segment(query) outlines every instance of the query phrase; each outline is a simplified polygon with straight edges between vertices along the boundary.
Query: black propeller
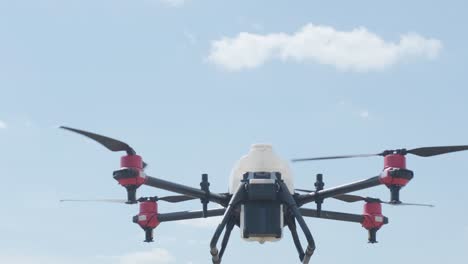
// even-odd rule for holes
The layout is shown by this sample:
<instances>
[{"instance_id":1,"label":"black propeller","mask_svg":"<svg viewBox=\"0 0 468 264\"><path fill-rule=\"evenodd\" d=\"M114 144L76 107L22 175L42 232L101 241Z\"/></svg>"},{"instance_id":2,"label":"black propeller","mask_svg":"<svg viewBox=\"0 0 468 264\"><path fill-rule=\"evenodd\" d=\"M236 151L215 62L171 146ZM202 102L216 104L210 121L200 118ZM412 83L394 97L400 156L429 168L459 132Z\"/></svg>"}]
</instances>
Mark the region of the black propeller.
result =
<instances>
[{"instance_id":1,"label":"black propeller","mask_svg":"<svg viewBox=\"0 0 468 264\"><path fill-rule=\"evenodd\" d=\"M447 146L425 147L417 148L408 150L406 149L386 150L382 152L375 154L364 154L352 155L330 156L309 158L293 159L292 162L307 161L320 160L337 159L352 158L363 157L382 156L386 156L392 154L398 154L402 155L411 154L422 157L428 157L455 152L461 151L468 150L468 145L461 145L457 146Z\"/></svg>"},{"instance_id":2,"label":"black propeller","mask_svg":"<svg viewBox=\"0 0 468 264\"><path fill-rule=\"evenodd\" d=\"M126 151L127 155L136 155L136 154L135 150L126 143L123 142L118 140L97 134L85 131L64 126L60 126L60 128L74 132L85 136L92 139L106 147L108 149L115 152L120 151ZM143 162L143 168L147 167L147 163Z\"/></svg>"},{"instance_id":3,"label":"black propeller","mask_svg":"<svg viewBox=\"0 0 468 264\"><path fill-rule=\"evenodd\" d=\"M176 195L172 196L157 197L144 198L140 198L136 201L140 202L149 200L158 201L163 201L167 202L174 203L182 202L190 200L199 199L190 196L182 195ZM64 200L60 200L60 202L98 202L117 203L125 203L129 204L127 200L117 199L62 199Z\"/></svg>"},{"instance_id":4,"label":"black propeller","mask_svg":"<svg viewBox=\"0 0 468 264\"><path fill-rule=\"evenodd\" d=\"M312 190L300 189L294 189L295 191L306 192L304 193L309 193L316 192Z\"/></svg>"},{"instance_id":5,"label":"black propeller","mask_svg":"<svg viewBox=\"0 0 468 264\"><path fill-rule=\"evenodd\" d=\"M170 196L160 197L156 199L157 201L160 200L172 203L184 202L185 201L197 199L199 199L194 197L183 195L173 195L175 196Z\"/></svg>"},{"instance_id":6,"label":"black propeller","mask_svg":"<svg viewBox=\"0 0 468 264\"><path fill-rule=\"evenodd\" d=\"M333 197L333 198L350 203L359 201L372 202L376 202L388 204L393 205L408 205L419 206L434 207L434 205L428 204L421 204L407 203L403 203L389 202L383 201L377 198L365 197L355 195L343 194L342 195L338 195ZM295 191L310 193L314 192L315 191L304 189L295 189Z\"/></svg>"},{"instance_id":7,"label":"black propeller","mask_svg":"<svg viewBox=\"0 0 468 264\"><path fill-rule=\"evenodd\" d=\"M343 194L342 195L338 195L333 197L333 198L350 203L360 201L381 203L393 205L402 205L419 206L434 207L434 205L429 204L425 204L405 203L401 203L389 202L383 201L377 198L365 197L355 195Z\"/></svg>"}]
</instances>

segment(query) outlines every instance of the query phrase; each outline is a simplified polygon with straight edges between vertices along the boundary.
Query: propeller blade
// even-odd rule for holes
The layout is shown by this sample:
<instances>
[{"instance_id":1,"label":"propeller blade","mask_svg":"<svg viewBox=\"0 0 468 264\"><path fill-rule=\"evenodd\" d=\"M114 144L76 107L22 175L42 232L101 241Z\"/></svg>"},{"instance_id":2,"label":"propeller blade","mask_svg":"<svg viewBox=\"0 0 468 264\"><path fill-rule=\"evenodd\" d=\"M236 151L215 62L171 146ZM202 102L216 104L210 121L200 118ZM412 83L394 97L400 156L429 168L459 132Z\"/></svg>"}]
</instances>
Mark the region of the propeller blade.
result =
<instances>
[{"instance_id":1,"label":"propeller blade","mask_svg":"<svg viewBox=\"0 0 468 264\"><path fill-rule=\"evenodd\" d=\"M435 205L429 204L410 203L399 203L385 202L381 202L383 203L392 205L397 206L416 206L431 207L435 207Z\"/></svg>"},{"instance_id":2,"label":"propeller blade","mask_svg":"<svg viewBox=\"0 0 468 264\"><path fill-rule=\"evenodd\" d=\"M428 147L414 148L416 149L407 150L407 153L423 157L429 157L444 154L461 151L468 150L468 145L460 145L458 146L446 146Z\"/></svg>"},{"instance_id":3,"label":"propeller blade","mask_svg":"<svg viewBox=\"0 0 468 264\"><path fill-rule=\"evenodd\" d=\"M378 154L366 154L348 155L334 156L316 157L312 158L308 158L292 159L292 162L311 161L318 160L340 159L351 158L364 157L368 157L379 156L382 154L380 153Z\"/></svg>"},{"instance_id":4,"label":"propeller blade","mask_svg":"<svg viewBox=\"0 0 468 264\"><path fill-rule=\"evenodd\" d=\"M173 196L158 197L158 200L167 201L165 202L175 203L182 202L190 200L199 199L194 197L183 195L175 195Z\"/></svg>"},{"instance_id":5,"label":"propeller blade","mask_svg":"<svg viewBox=\"0 0 468 264\"><path fill-rule=\"evenodd\" d=\"M345 194L341 194L343 195L339 195L332 197L335 199L336 199L347 202L351 203L354 202L361 201L365 201L367 198L361 196Z\"/></svg>"},{"instance_id":6,"label":"propeller blade","mask_svg":"<svg viewBox=\"0 0 468 264\"><path fill-rule=\"evenodd\" d=\"M129 145L121 141L104 136L89 132L81 130L63 126L60 126L60 128L74 132L83 135L92 139L96 141L104 146L108 149L115 152L116 151L126 151L128 155L135 155L136 153Z\"/></svg>"},{"instance_id":7,"label":"propeller blade","mask_svg":"<svg viewBox=\"0 0 468 264\"><path fill-rule=\"evenodd\" d=\"M300 189L295 189L293 190L301 192L309 193L316 192L312 190Z\"/></svg>"},{"instance_id":8,"label":"propeller blade","mask_svg":"<svg viewBox=\"0 0 468 264\"><path fill-rule=\"evenodd\" d=\"M455 152L468 150L468 145L460 145L456 146L447 146L425 147L417 148L408 150L404 149L392 150L386 150L380 153L376 154L364 154L352 155L330 156L309 158L293 159L292 162L307 161L324 160L333 159L356 158L361 157L384 156L397 153L402 155L411 154L422 157L429 157L444 154Z\"/></svg>"},{"instance_id":9,"label":"propeller blade","mask_svg":"<svg viewBox=\"0 0 468 264\"><path fill-rule=\"evenodd\" d=\"M118 203L128 203L128 201L127 200L117 199L63 199L59 201L62 202L97 202ZM190 200L199 199L190 196L182 195L176 195L172 196L158 197L155 199L158 201L163 201L167 202L174 203L182 202ZM141 198L137 201L144 201L145 198Z\"/></svg>"},{"instance_id":10,"label":"propeller blade","mask_svg":"<svg viewBox=\"0 0 468 264\"><path fill-rule=\"evenodd\" d=\"M128 200L114 199L63 199L59 201L62 202L98 202L115 203L121 203L125 204L127 201Z\"/></svg>"},{"instance_id":11,"label":"propeller blade","mask_svg":"<svg viewBox=\"0 0 468 264\"><path fill-rule=\"evenodd\" d=\"M399 205L406 206L417 206L434 207L434 205L430 204L409 203L398 203L383 201L377 198L364 197L355 195L343 194L344 195L339 195L332 197L334 198L343 201L352 203L353 202L361 201L370 202L376 202L397 206L401 206Z\"/></svg>"}]
</instances>

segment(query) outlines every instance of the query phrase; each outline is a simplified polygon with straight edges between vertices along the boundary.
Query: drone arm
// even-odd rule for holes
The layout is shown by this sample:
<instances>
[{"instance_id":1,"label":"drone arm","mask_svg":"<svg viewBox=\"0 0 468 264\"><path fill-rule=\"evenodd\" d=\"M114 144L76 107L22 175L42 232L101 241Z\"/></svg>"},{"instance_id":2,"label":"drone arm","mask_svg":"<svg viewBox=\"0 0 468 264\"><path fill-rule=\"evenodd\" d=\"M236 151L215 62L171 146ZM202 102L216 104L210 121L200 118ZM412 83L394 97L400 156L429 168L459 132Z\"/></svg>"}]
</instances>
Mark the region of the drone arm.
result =
<instances>
[{"instance_id":1,"label":"drone arm","mask_svg":"<svg viewBox=\"0 0 468 264\"><path fill-rule=\"evenodd\" d=\"M351 222L359 223L363 224L366 218L362 215L345 213L329 211L321 211L321 212L320 216L317 215L317 211L312 209L302 208L299 209L303 216L310 217L327 219L340 221ZM389 219L388 218L384 216L383 221L384 225L389 223Z\"/></svg>"},{"instance_id":2,"label":"drone arm","mask_svg":"<svg viewBox=\"0 0 468 264\"><path fill-rule=\"evenodd\" d=\"M297 196L296 200L298 205L301 206L308 203L313 202L319 197L322 199L329 198L338 195L352 192L373 187L377 186L381 184L381 180L380 176L376 176L371 178L352 183L336 187L331 188L308 194L302 195Z\"/></svg>"},{"instance_id":3,"label":"drone arm","mask_svg":"<svg viewBox=\"0 0 468 264\"><path fill-rule=\"evenodd\" d=\"M199 210L201 211L185 211L159 214L158 217L159 222L165 222L183 220L201 218L203 218L203 211ZM216 209L208 210L207 213L206 217L222 216L225 213L226 209L224 208L219 208L221 209Z\"/></svg>"},{"instance_id":4,"label":"drone arm","mask_svg":"<svg viewBox=\"0 0 468 264\"><path fill-rule=\"evenodd\" d=\"M157 188L190 196L202 199L207 199L212 202L226 206L230 199L229 195L210 192L206 192L200 189L198 189L188 186L168 181L156 178L150 176L146 176L144 184L150 186Z\"/></svg>"},{"instance_id":5,"label":"drone arm","mask_svg":"<svg viewBox=\"0 0 468 264\"><path fill-rule=\"evenodd\" d=\"M320 216L317 214L317 210L310 209L304 208L300 208L299 210L303 216L310 217L328 219L342 221L350 222L361 223L364 221L364 217L361 215L344 213L328 211L321 211Z\"/></svg>"}]
</instances>

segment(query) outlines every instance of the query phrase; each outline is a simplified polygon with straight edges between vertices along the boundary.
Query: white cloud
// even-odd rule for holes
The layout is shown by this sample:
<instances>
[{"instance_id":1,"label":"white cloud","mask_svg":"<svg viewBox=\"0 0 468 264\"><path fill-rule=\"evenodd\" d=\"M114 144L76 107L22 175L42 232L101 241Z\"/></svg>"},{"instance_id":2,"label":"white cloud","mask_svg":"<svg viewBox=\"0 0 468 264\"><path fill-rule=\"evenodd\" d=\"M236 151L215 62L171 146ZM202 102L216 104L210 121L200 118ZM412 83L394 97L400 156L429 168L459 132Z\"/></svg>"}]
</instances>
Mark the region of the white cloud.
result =
<instances>
[{"instance_id":1,"label":"white cloud","mask_svg":"<svg viewBox=\"0 0 468 264\"><path fill-rule=\"evenodd\" d=\"M121 264L162 264L175 263L175 259L166 249L156 248L149 251L144 251L131 253L118 257L118 263Z\"/></svg>"},{"instance_id":2,"label":"white cloud","mask_svg":"<svg viewBox=\"0 0 468 264\"><path fill-rule=\"evenodd\" d=\"M222 219L222 217L210 217L208 218L204 218L194 219L179 221L178 223L185 225L186 225L199 228L212 228L216 227L221 223Z\"/></svg>"},{"instance_id":3,"label":"white cloud","mask_svg":"<svg viewBox=\"0 0 468 264\"><path fill-rule=\"evenodd\" d=\"M180 7L184 5L187 1L188 0L159 0L163 3L174 7Z\"/></svg>"},{"instance_id":4,"label":"white cloud","mask_svg":"<svg viewBox=\"0 0 468 264\"><path fill-rule=\"evenodd\" d=\"M359 113L359 114L362 119L369 119L370 117L370 113L366 110L364 110Z\"/></svg>"},{"instance_id":5,"label":"white cloud","mask_svg":"<svg viewBox=\"0 0 468 264\"><path fill-rule=\"evenodd\" d=\"M441 40L426 38L414 33L403 34L398 42L387 42L379 36L363 27L357 28L350 31L338 31L332 27L307 24L298 31L292 34L280 33L273 33L264 35L244 32L233 38L225 37L218 40L212 41L208 61L232 71L255 68L260 66L273 59L278 59L284 61L311 62L334 66L340 70L359 71L381 70L409 58L421 58L433 59L437 57L442 47Z\"/></svg>"},{"instance_id":6,"label":"white cloud","mask_svg":"<svg viewBox=\"0 0 468 264\"><path fill-rule=\"evenodd\" d=\"M0 120L0 129L4 129L7 128L7 125L4 121Z\"/></svg>"}]
</instances>

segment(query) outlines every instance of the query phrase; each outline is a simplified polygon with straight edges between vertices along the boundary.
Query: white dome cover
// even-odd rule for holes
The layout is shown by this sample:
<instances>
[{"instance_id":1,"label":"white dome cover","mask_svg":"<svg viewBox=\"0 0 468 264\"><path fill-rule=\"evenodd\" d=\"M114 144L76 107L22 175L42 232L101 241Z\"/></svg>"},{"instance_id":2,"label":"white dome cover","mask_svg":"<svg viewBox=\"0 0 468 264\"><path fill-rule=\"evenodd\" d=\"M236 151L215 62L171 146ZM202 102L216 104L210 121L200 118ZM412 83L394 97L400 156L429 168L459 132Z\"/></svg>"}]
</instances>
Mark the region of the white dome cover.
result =
<instances>
[{"instance_id":1,"label":"white dome cover","mask_svg":"<svg viewBox=\"0 0 468 264\"><path fill-rule=\"evenodd\" d=\"M229 193L233 194L237 189L240 184L244 174L247 172L280 172L283 180L291 193L294 193L293 178L291 171L287 162L283 160L273 152L272 144L253 144L248 154L244 156L239 160L231 171L229 189Z\"/></svg>"}]
</instances>

